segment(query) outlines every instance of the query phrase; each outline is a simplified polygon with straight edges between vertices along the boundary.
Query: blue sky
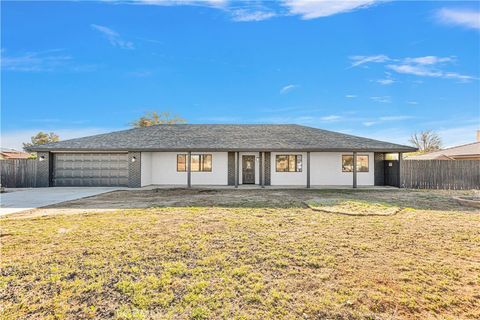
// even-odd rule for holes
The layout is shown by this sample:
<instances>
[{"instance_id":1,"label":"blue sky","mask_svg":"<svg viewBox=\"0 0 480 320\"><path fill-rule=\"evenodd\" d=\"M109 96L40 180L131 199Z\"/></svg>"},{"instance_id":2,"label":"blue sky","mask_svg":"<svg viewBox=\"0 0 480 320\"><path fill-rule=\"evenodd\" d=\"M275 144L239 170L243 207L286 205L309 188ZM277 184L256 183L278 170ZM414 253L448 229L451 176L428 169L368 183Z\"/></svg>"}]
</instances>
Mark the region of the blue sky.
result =
<instances>
[{"instance_id":1,"label":"blue sky","mask_svg":"<svg viewBox=\"0 0 480 320\"><path fill-rule=\"evenodd\" d=\"M446 146L474 141L480 118L480 2L413 2L363 0L333 4L323 1L185 1L147 0L149 1L2 2L2 49L1 116L2 146L19 148L36 131L56 131L63 139L128 128L128 123L148 111L170 111L187 119L189 123L295 123L406 144L411 132L428 129L439 132Z\"/></svg>"}]
</instances>

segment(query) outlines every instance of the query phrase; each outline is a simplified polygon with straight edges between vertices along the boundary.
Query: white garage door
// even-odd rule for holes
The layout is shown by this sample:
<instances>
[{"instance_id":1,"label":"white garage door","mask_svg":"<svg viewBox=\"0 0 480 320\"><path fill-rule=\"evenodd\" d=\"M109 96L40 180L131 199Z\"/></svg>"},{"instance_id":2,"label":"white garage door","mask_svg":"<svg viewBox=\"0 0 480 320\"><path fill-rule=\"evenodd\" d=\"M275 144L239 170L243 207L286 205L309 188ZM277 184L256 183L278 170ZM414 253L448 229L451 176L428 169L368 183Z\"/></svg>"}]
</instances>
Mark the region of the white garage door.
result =
<instances>
[{"instance_id":1,"label":"white garage door","mask_svg":"<svg viewBox=\"0 0 480 320\"><path fill-rule=\"evenodd\" d=\"M54 159L53 178L54 186L128 186L128 155L124 153L54 153Z\"/></svg>"}]
</instances>

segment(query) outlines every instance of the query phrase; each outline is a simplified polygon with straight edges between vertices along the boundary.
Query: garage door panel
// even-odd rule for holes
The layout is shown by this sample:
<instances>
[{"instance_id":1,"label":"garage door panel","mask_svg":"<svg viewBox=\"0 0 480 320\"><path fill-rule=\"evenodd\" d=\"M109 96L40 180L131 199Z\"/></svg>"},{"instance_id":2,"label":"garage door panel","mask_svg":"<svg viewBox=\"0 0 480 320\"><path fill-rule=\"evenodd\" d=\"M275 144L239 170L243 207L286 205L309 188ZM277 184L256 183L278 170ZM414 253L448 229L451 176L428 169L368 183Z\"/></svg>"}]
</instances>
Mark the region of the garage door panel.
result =
<instances>
[{"instance_id":1,"label":"garage door panel","mask_svg":"<svg viewBox=\"0 0 480 320\"><path fill-rule=\"evenodd\" d=\"M124 186L128 185L128 154L116 154L74 153L70 154L64 153L59 153L54 155L54 186Z\"/></svg>"}]
</instances>

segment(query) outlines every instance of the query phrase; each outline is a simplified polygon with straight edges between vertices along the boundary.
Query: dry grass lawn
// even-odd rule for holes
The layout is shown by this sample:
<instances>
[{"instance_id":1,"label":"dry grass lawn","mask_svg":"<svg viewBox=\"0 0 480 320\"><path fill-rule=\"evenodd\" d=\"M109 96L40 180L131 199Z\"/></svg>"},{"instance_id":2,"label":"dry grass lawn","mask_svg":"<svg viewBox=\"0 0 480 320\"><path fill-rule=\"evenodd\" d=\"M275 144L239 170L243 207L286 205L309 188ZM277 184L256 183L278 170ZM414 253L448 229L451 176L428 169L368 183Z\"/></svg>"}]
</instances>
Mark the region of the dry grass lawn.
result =
<instances>
[{"instance_id":1,"label":"dry grass lawn","mask_svg":"<svg viewBox=\"0 0 480 320\"><path fill-rule=\"evenodd\" d=\"M110 196L113 205L117 196L125 203L156 203L156 207L132 208L103 212L81 211L74 200L70 205L81 213L40 216L13 216L1 220L1 250L0 301L2 319L65 319L111 318L120 319L480 319L480 213L452 202L450 192L390 191L367 191L349 192L313 190L309 191L239 190L212 192L169 190L164 191L127 191L81 200L97 205ZM354 216L315 211L303 205L303 201L321 198L356 200L401 207L402 211L390 216ZM172 207L169 202L175 196L184 201ZM67 210L68 203L49 210ZM225 198L229 193L234 195L230 204Z\"/></svg>"}]
</instances>

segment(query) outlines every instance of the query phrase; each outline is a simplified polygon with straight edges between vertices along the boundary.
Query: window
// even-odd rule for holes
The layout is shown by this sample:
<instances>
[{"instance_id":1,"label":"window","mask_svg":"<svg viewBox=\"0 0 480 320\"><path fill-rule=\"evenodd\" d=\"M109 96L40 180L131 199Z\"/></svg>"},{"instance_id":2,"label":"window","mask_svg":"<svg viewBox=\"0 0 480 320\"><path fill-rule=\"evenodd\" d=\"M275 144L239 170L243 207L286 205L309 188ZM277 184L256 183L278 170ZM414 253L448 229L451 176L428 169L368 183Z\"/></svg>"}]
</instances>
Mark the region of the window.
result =
<instances>
[{"instance_id":1,"label":"window","mask_svg":"<svg viewBox=\"0 0 480 320\"><path fill-rule=\"evenodd\" d=\"M277 155L276 158L276 171L279 172L302 172L302 156L300 155Z\"/></svg>"},{"instance_id":2,"label":"window","mask_svg":"<svg viewBox=\"0 0 480 320\"><path fill-rule=\"evenodd\" d=\"M212 172L212 154L191 154L191 172ZM177 154L177 172L183 172L187 171L187 158L188 158L187 154Z\"/></svg>"},{"instance_id":3,"label":"window","mask_svg":"<svg viewBox=\"0 0 480 320\"><path fill-rule=\"evenodd\" d=\"M186 170L186 161L187 155L185 154L178 154L177 157L177 172L185 172Z\"/></svg>"},{"instance_id":4,"label":"window","mask_svg":"<svg viewBox=\"0 0 480 320\"><path fill-rule=\"evenodd\" d=\"M369 170L369 156L367 155L357 155L357 172L368 172ZM353 155L342 155L342 172L352 172L353 170Z\"/></svg>"}]
</instances>

